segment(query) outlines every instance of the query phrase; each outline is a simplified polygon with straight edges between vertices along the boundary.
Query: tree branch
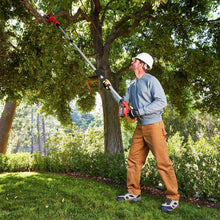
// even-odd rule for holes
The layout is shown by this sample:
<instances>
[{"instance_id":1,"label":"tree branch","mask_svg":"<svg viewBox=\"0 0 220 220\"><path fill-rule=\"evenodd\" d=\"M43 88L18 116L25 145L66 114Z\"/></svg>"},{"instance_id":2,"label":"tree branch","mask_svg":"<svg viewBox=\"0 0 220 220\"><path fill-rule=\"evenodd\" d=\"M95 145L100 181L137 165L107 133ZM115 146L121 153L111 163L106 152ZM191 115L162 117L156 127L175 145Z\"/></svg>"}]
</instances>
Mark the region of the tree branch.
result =
<instances>
[{"instance_id":1,"label":"tree branch","mask_svg":"<svg viewBox=\"0 0 220 220\"><path fill-rule=\"evenodd\" d=\"M100 0L93 0L93 2L95 6L95 8L97 11L99 13L101 9Z\"/></svg>"},{"instance_id":2,"label":"tree branch","mask_svg":"<svg viewBox=\"0 0 220 220\"><path fill-rule=\"evenodd\" d=\"M14 48L16 50L18 49L10 42L7 43Z\"/></svg>"},{"instance_id":3,"label":"tree branch","mask_svg":"<svg viewBox=\"0 0 220 220\"><path fill-rule=\"evenodd\" d=\"M145 17L150 16L148 15L143 15L144 12L149 11L153 8L152 7L150 3L148 1L140 10L131 16L124 17L115 27L112 27L112 30L110 35L107 40L105 45L106 49L110 47L111 43L116 39L120 37L128 34L132 32L139 24L142 18ZM127 23L130 19L134 19L134 22L130 25L126 25L126 21ZM150 17L151 19L153 18L151 17Z\"/></svg>"},{"instance_id":4,"label":"tree branch","mask_svg":"<svg viewBox=\"0 0 220 220\"><path fill-rule=\"evenodd\" d=\"M0 57L14 57L7 54L0 54Z\"/></svg>"},{"instance_id":5,"label":"tree branch","mask_svg":"<svg viewBox=\"0 0 220 220\"><path fill-rule=\"evenodd\" d=\"M36 19L37 20L41 20L46 24L47 24L46 20L43 18L44 17L40 15L37 10L32 7L28 0L20 0L20 2L24 4L29 11Z\"/></svg>"},{"instance_id":6,"label":"tree branch","mask_svg":"<svg viewBox=\"0 0 220 220\"><path fill-rule=\"evenodd\" d=\"M220 18L218 18L214 20L209 20L206 22L211 23L216 22L220 20Z\"/></svg>"},{"instance_id":7,"label":"tree branch","mask_svg":"<svg viewBox=\"0 0 220 220\"><path fill-rule=\"evenodd\" d=\"M103 14L101 20L101 24L102 26L105 18L105 15L108 9L109 9L109 5L114 1L116 0L110 0L105 7L103 11Z\"/></svg>"},{"instance_id":8,"label":"tree branch","mask_svg":"<svg viewBox=\"0 0 220 220\"><path fill-rule=\"evenodd\" d=\"M66 16L69 21L72 22L77 19L81 14L83 16L86 21L90 21L89 16L83 12L81 8L78 8L78 9L75 15L72 16L68 11L62 10L54 14L55 19L56 18L60 16Z\"/></svg>"},{"instance_id":9,"label":"tree branch","mask_svg":"<svg viewBox=\"0 0 220 220\"><path fill-rule=\"evenodd\" d=\"M60 16L65 15L70 22L74 21L75 20L81 15L86 19L84 20L90 21L89 16L84 13L81 8L79 8L76 13L75 15L71 16L69 12L67 11L62 10L54 14L55 19L56 18ZM39 14L37 10L32 7L28 0L20 0L20 2L24 4L29 11L36 19L35 21L37 20L41 20L46 24L48 24L44 18L44 17Z\"/></svg>"},{"instance_id":10,"label":"tree branch","mask_svg":"<svg viewBox=\"0 0 220 220\"><path fill-rule=\"evenodd\" d=\"M116 25L115 29L116 31L120 29L124 24L124 23L133 18L135 18L135 20L132 26L131 27L132 29L135 23L139 23L142 18L143 18L142 13L148 11L152 10L151 9L151 5L148 1L140 10L141 11L139 11L134 14L132 15L134 16L129 16L124 18Z\"/></svg>"}]
</instances>

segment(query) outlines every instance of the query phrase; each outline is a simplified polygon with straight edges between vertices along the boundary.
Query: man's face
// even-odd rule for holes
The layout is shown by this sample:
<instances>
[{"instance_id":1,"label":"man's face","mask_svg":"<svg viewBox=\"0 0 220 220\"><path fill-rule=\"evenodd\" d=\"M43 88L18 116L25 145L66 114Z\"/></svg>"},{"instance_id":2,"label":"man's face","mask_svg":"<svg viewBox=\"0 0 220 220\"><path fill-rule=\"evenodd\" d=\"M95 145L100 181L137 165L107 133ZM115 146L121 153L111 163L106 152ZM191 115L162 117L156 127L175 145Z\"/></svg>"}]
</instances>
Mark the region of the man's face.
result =
<instances>
[{"instance_id":1,"label":"man's face","mask_svg":"<svg viewBox=\"0 0 220 220\"><path fill-rule=\"evenodd\" d=\"M139 59L133 58L131 62L130 69L134 71L140 68L142 68L141 65L142 67L141 61Z\"/></svg>"}]
</instances>

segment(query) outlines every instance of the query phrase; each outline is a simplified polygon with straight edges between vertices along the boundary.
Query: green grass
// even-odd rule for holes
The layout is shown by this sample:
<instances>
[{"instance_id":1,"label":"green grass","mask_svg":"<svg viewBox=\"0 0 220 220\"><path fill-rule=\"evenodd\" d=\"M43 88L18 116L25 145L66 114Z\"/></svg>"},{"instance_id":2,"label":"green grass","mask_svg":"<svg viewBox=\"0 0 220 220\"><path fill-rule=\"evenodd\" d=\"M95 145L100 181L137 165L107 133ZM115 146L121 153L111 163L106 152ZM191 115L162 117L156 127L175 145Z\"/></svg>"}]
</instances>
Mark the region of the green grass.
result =
<instances>
[{"instance_id":1,"label":"green grass","mask_svg":"<svg viewBox=\"0 0 220 220\"><path fill-rule=\"evenodd\" d=\"M217 209L202 207L182 202L180 203L180 207L169 214L162 212L159 208L164 199L142 194L142 200L137 202L116 201L116 196L125 192L124 189L96 182L97 181L54 174L45 174L39 173L25 172L23 173L6 173L0 174L0 219L32 219L50 219L54 220L59 219L77 219L81 220L86 219L101 219L105 220L109 219L124 219L128 220L139 219L156 220L160 219L187 220L200 219L198 220L220 219L220 213Z\"/></svg>"}]
</instances>

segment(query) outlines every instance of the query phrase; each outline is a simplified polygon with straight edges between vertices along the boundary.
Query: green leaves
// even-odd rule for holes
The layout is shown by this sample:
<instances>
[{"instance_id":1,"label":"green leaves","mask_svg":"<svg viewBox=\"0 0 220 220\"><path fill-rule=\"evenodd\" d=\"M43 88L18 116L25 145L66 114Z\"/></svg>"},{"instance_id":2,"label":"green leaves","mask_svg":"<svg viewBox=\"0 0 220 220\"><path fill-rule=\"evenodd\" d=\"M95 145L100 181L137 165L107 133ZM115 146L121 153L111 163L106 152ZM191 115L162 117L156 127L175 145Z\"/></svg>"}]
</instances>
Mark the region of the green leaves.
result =
<instances>
[{"instance_id":1,"label":"green leaves","mask_svg":"<svg viewBox=\"0 0 220 220\"><path fill-rule=\"evenodd\" d=\"M176 1L150 1L152 5L142 1L101 1L91 6L90 1L57 1L31 1L33 9L44 12L59 15L57 19L70 37L95 66L99 65L105 74L114 81L115 85L119 85L120 94L123 95L126 89L126 80L134 80L134 75L128 70L131 57L142 51L150 53L154 58L154 66L150 73L156 76L161 82L172 103L177 107L182 114L187 114L187 108L192 106L192 97L196 107L210 112L217 113L219 84L218 75L219 71L218 26L217 21L210 21L210 10L217 7L217 2L213 0L191 1L180 0ZM0 28L1 36L0 54L4 54L0 68L1 73L0 80L1 89L0 94L1 99L7 96L18 98L26 96L33 102L43 102L46 107L42 108L49 113L59 114L59 118L67 118L61 115L69 114L69 104L72 99L78 98L79 106L85 111L90 111L95 103L95 95L98 90L98 82L85 82L95 75L95 74L80 55L55 25L46 25L40 20L36 20L22 2L6 0L0 2L0 8L2 12ZM74 18L75 9L81 7L81 14ZM12 25L7 21L11 19L18 19L17 25ZM96 13L92 13L95 6L98 6Z\"/></svg>"}]
</instances>

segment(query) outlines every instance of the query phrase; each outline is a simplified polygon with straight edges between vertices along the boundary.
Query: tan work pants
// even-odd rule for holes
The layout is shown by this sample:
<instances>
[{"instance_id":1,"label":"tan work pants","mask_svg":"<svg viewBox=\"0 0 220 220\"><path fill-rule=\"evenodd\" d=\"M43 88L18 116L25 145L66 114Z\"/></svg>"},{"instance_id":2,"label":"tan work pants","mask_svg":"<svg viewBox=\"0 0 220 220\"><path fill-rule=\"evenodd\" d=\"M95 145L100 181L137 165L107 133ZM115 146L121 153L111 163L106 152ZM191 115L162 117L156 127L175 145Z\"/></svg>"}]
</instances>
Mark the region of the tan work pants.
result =
<instances>
[{"instance_id":1,"label":"tan work pants","mask_svg":"<svg viewBox=\"0 0 220 220\"><path fill-rule=\"evenodd\" d=\"M150 149L156 159L157 166L157 170L161 177L167 190L166 193L166 197L175 200L179 200L178 186L175 173L168 155L168 150L166 142L166 133L163 121L157 123L148 125L137 125L133 137L129 154L128 160L127 179L127 183L128 191L133 194L137 195L141 194L140 183L141 172L146 160L146 159Z\"/></svg>"}]
</instances>

